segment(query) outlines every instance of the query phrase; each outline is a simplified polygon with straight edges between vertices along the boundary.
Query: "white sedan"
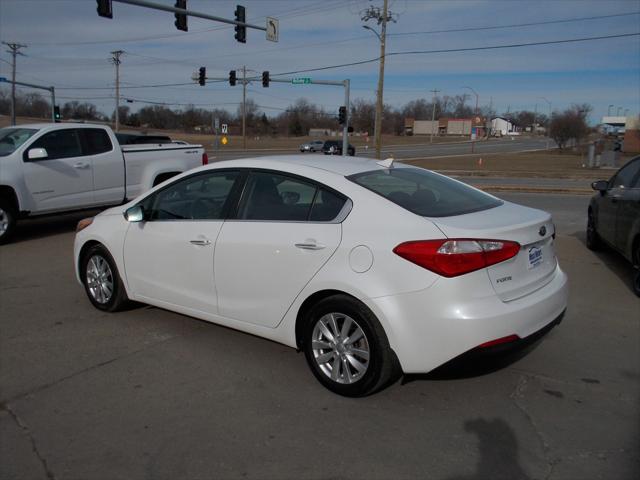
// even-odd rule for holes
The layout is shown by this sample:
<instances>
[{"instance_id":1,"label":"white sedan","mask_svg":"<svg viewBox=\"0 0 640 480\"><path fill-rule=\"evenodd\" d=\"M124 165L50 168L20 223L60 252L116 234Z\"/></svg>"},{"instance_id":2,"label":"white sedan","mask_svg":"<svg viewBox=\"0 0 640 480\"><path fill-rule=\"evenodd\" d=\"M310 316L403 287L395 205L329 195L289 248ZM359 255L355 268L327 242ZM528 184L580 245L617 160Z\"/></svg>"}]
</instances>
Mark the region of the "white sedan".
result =
<instances>
[{"instance_id":1,"label":"white sedan","mask_svg":"<svg viewBox=\"0 0 640 480\"><path fill-rule=\"evenodd\" d=\"M558 323L567 305L567 278L559 267L554 250L555 229L549 213L506 202L452 179L420 168L366 159L312 155L233 160L200 167L166 181L129 203L79 222L74 251L77 276L95 308L113 312L133 300L188 315L280 342L303 351L314 375L328 389L345 396L363 396L382 389L403 373L426 373L466 351L515 344Z\"/></svg>"}]
</instances>

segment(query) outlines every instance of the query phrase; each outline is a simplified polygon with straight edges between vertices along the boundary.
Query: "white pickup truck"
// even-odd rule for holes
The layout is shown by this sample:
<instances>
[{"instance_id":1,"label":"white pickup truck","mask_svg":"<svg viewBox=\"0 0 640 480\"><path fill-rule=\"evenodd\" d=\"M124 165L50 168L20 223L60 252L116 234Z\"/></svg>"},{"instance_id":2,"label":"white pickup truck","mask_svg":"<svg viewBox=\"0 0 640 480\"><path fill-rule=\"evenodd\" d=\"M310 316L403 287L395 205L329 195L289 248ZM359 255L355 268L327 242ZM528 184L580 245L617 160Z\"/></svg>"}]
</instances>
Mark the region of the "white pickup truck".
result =
<instances>
[{"instance_id":1,"label":"white pickup truck","mask_svg":"<svg viewBox=\"0 0 640 480\"><path fill-rule=\"evenodd\" d=\"M29 124L0 129L0 243L6 243L15 228L18 219L40 215L121 204L137 196L157 184L175 175L208 162L207 156L201 145L149 144L121 146L112 130L107 126L91 124L49 124Z\"/></svg>"}]
</instances>

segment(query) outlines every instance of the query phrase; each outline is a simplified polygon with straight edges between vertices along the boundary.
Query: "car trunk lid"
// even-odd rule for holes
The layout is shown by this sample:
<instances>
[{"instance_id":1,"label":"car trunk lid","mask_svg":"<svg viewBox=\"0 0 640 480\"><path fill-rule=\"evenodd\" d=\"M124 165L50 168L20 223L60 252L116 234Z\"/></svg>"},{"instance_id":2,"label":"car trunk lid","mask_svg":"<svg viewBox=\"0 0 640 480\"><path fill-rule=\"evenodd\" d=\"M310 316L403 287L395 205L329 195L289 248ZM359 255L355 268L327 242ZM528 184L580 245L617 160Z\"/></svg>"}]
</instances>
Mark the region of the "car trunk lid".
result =
<instances>
[{"instance_id":1,"label":"car trunk lid","mask_svg":"<svg viewBox=\"0 0 640 480\"><path fill-rule=\"evenodd\" d=\"M438 218L430 218L448 238L466 238L517 241L521 246L519 253L511 259L486 268L489 280L500 299L506 302L522 297L540 288L550 281L557 264L553 241L556 236L550 213L506 202L503 205L479 212L455 216Z\"/></svg>"}]
</instances>

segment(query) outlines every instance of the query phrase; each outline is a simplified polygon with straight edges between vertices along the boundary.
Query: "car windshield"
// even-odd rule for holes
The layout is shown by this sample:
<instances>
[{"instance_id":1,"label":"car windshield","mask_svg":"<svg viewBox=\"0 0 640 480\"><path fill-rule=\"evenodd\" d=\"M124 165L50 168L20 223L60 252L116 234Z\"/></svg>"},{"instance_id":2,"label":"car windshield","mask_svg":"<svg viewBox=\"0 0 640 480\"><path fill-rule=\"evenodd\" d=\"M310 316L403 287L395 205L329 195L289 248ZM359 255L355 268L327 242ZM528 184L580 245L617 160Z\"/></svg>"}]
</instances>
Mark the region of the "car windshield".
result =
<instances>
[{"instance_id":1,"label":"car windshield","mask_svg":"<svg viewBox=\"0 0 640 480\"><path fill-rule=\"evenodd\" d=\"M396 204L418 215L428 217L442 217L460 215L493 208L503 204L500 200L447 177L420 168L406 167L370 171L346 177L352 181L386 198Z\"/></svg>"},{"instance_id":2,"label":"car windshield","mask_svg":"<svg viewBox=\"0 0 640 480\"><path fill-rule=\"evenodd\" d=\"M0 130L0 156L7 156L11 154L39 130L36 129L22 128L5 128Z\"/></svg>"}]
</instances>

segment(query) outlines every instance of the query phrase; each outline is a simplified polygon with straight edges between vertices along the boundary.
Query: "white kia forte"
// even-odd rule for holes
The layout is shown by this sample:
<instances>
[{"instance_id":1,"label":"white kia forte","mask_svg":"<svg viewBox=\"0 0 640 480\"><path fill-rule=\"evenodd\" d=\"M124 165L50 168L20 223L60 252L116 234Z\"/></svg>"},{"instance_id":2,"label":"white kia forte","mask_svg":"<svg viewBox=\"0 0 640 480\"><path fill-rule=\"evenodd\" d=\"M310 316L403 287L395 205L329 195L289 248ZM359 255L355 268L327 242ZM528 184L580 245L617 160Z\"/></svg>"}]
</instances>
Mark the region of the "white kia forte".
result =
<instances>
[{"instance_id":1,"label":"white kia forte","mask_svg":"<svg viewBox=\"0 0 640 480\"><path fill-rule=\"evenodd\" d=\"M401 373L426 373L467 351L520 343L524 339L548 330L560 320L567 305L567 279L558 264L554 250L554 226L548 213L506 202L450 178L420 168L359 158L298 155L225 161L195 169L164 182L133 201L79 222L75 243L76 273L95 308L115 312L131 300L171 310L280 342L303 351L314 375L324 386L343 396L363 396L386 386Z\"/></svg>"}]
</instances>

